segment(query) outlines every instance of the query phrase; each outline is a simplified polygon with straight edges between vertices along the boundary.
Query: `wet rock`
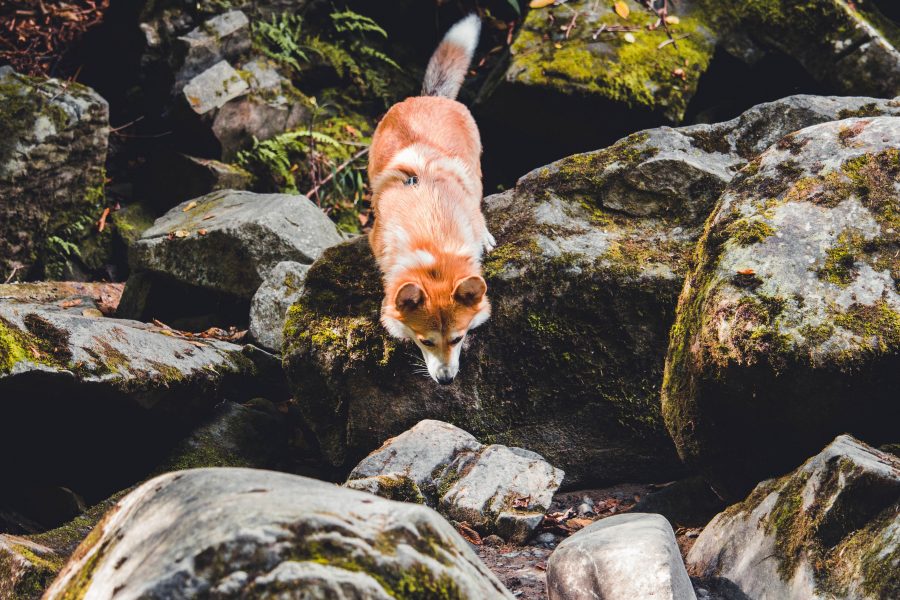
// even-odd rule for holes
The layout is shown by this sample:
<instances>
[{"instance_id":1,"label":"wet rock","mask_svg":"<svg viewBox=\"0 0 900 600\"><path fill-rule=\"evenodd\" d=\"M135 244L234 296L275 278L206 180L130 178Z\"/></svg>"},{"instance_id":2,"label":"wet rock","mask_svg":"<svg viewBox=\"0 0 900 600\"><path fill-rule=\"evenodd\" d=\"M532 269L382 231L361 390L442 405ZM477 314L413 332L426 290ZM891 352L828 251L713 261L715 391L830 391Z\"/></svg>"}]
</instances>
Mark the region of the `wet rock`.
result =
<instances>
[{"instance_id":1,"label":"wet rock","mask_svg":"<svg viewBox=\"0 0 900 600\"><path fill-rule=\"evenodd\" d=\"M678 548L672 528L663 516L652 514L629 513L600 520L582 529L559 544L547 563L547 587L550 600L576 600L598 598L613 600L626 600L636 598L657 598L675 600L690 600L696 598Z\"/></svg>"},{"instance_id":2,"label":"wet rock","mask_svg":"<svg viewBox=\"0 0 900 600\"><path fill-rule=\"evenodd\" d=\"M520 543L527 540L540 523L565 474L548 463L538 454L522 449L496 445L484 446L468 433L450 424L431 420L424 420L411 429L390 440L355 467L345 485L349 487L370 492L393 499L427 504L451 519L465 523L486 535L497 533L509 541Z\"/></svg>"},{"instance_id":3,"label":"wet rock","mask_svg":"<svg viewBox=\"0 0 900 600\"><path fill-rule=\"evenodd\" d=\"M786 476L760 483L746 499L722 512L705 528L688 554L688 567L698 575L725 581L750 598L892 598L900 594L900 572L897 564L900 548L897 532L900 527L900 458L871 448L848 435L838 437L820 453Z\"/></svg>"},{"instance_id":4,"label":"wet rock","mask_svg":"<svg viewBox=\"0 0 900 600\"><path fill-rule=\"evenodd\" d=\"M749 3L738 0L723 2L700 1L703 17L722 39L724 48L738 57L747 60L754 60L767 51L775 51L787 55L798 62L816 79L831 88L842 92L887 97L900 95L900 53L896 46L900 29L883 15L872 2L848 4L840 0L828 0L810 3L803 0L784 0L767 4Z\"/></svg>"},{"instance_id":5,"label":"wet rock","mask_svg":"<svg viewBox=\"0 0 900 600\"><path fill-rule=\"evenodd\" d=\"M298 300L309 266L297 262L283 261L275 266L254 295L251 303L249 332L254 341L265 348L280 353L283 341L283 330L288 308Z\"/></svg>"},{"instance_id":6,"label":"wet rock","mask_svg":"<svg viewBox=\"0 0 900 600\"><path fill-rule=\"evenodd\" d=\"M176 86L178 81L186 82L222 60L236 60L249 51L251 45L250 32L250 23L246 15L238 10L233 10L204 21L201 25L178 38L183 56L182 65L176 76Z\"/></svg>"},{"instance_id":7,"label":"wet rock","mask_svg":"<svg viewBox=\"0 0 900 600\"><path fill-rule=\"evenodd\" d=\"M429 597L484 599L512 598L449 524L428 508L384 500L315 480L274 472L230 468L193 470L163 475L137 488L110 511L46 593L48 599L63 598L75 593L101 596L116 595L123 598L168 598L174 591L213 590L219 598L244 598L274 594L286 585L296 590L326 580L332 588L354 597L394 597L415 592Z\"/></svg>"},{"instance_id":8,"label":"wet rock","mask_svg":"<svg viewBox=\"0 0 900 600\"><path fill-rule=\"evenodd\" d=\"M663 386L663 412L681 456L704 471L724 498L741 497L757 480L783 471L842 431L849 431L875 443L889 442L895 434L891 425L900 416L894 397L897 381L900 264L896 250L900 233L895 200L900 180L896 146L900 136L900 118L875 117L820 124L787 136L745 167L724 192L698 246L697 265L686 281L672 333Z\"/></svg>"},{"instance_id":9,"label":"wet rock","mask_svg":"<svg viewBox=\"0 0 900 600\"><path fill-rule=\"evenodd\" d=\"M326 248L342 240L332 222L306 197L277 194L258 194L225 190L180 204L155 222L132 248L130 259L132 275L126 286L120 310L122 316L144 319L191 315L198 312L222 310L235 323L246 323L250 301L259 286L279 262L286 260L309 264ZM173 297L169 291L174 283L188 290ZM228 311L218 306L223 302Z\"/></svg>"},{"instance_id":10,"label":"wet rock","mask_svg":"<svg viewBox=\"0 0 900 600\"><path fill-rule=\"evenodd\" d=\"M57 278L61 276L62 265L78 240L99 216L104 194L105 163L109 130L107 102L92 90L76 83L26 77L15 73L7 66L0 69L0 199L0 269L3 281L15 270L15 278L20 279L29 274Z\"/></svg>"}]
</instances>

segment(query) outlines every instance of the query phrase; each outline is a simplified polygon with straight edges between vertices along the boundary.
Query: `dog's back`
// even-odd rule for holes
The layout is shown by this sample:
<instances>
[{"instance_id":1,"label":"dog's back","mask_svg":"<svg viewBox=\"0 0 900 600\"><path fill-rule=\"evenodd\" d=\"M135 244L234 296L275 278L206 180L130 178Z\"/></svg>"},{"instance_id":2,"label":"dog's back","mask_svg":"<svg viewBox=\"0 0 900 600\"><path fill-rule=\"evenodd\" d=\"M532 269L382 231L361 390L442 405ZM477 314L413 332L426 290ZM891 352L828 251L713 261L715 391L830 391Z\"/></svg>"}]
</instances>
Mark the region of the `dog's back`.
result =
<instances>
[{"instance_id":1,"label":"dog's back","mask_svg":"<svg viewBox=\"0 0 900 600\"><path fill-rule=\"evenodd\" d=\"M457 23L449 30L433 55L427 68L421 96L410 98L393 106L378 125L371 145L369 165L369 176L374 188L380 175L389 168L414 173L416 155L432 151L461 160L481 179L480 159L481 143L476 124L467 108L455 100L477 45L481 21L473 14Z\"/></svg>"}]
</instances>

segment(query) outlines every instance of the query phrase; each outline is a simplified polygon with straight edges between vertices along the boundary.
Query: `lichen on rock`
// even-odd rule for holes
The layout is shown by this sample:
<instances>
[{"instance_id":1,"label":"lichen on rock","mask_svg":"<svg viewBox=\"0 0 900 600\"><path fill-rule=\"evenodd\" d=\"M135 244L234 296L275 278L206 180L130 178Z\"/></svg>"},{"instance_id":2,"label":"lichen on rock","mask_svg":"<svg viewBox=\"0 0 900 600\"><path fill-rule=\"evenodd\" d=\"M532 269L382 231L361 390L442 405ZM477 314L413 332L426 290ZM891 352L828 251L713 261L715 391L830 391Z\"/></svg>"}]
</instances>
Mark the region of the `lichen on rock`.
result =
<instances>
[{"instance_id":1,"label":"lichen on rock","mask_svg":"<svg viewBox=\"0 0 900 600\"><path fill-rule=\"evenodd\" d=\"M672 333L663 388L663 414L682 456L717 480L721 493L738 495L756 480L776 473L836 433L849 430L877 443L888 434L885 424L896 414L891 383L898 349L900 315L897 190L900 186L900 165L895 145L900 136L900 118L881 117L841 121L814 126L792 134L790 143L776 144L743 170L727 188L708 223L696 251L696 265L686 281ZM852 145L845 145L839 136L848 126L858 130ZM760 446L759 438L774 440ZM747 224L758 224L748 234Z\"/></svg>"}]
</instances>

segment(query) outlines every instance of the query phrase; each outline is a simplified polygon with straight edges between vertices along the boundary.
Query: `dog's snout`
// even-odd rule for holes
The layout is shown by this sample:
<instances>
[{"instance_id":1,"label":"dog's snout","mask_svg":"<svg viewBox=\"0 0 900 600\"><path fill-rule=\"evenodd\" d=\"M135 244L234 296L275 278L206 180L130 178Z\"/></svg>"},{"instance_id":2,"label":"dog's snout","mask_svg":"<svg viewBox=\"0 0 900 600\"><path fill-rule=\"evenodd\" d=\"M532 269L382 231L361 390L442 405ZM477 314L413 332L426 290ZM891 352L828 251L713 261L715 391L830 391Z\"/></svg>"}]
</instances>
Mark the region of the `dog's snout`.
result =
<instances>
[{"instance_id":1,"label":"dog's snout","mask_svg":"<svg viewBox=\"0 0 900 600\"><path fill-rule=\"evenodd\" d=\"M456 373L455 374L455 369L452 369L446 366L442 366L437 369L436 376L435 378L439 384L444 385L449 385L454 381Z\"/></svg>"},{"instance_id":2,"label":"dog's snout","mask_svg":"<svg viewBox=\"0 0 900 600\"><path fill-rule=\"evenodd\" d=\"M447 385L451 384L454 380L455 379L453 376L447 375L440 375L437 379L438 383L442 385Z\"/></svg>"}]
</instances>

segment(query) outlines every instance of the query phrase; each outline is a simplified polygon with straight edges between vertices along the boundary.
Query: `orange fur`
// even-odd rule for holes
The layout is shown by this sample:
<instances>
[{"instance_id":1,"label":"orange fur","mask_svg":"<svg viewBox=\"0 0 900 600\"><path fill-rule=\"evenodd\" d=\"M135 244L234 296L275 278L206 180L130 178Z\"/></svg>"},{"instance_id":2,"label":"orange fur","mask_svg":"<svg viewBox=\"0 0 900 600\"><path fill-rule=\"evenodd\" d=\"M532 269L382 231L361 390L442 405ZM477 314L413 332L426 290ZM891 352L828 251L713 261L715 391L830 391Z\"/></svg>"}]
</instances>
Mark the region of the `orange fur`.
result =
<instances>
[{"instance_id":1,"label":"orange fur","mask_svg":"<svg viewBox=\"0 0 900 600\"><path fill-rule=\"evenodd\" d=\"M385 294L381 319L394 336L411 338L422 349L430 374L443 384L455 377L462 336L487 318L489 307L480 262L483 250L492 248L493 239L488 232L481 209L482 192L480 158L481 144L477 127L468 109L457 101L443 97L414 97L394 105L380 122L373 137L369 161L369 176L372 183L375 224L370 236L370 244L382 272ZM445 44L438 51L458 62L454 47ZM407 184L411 176L416 176L417 184Z\"/></svg>"}]
</instances>

